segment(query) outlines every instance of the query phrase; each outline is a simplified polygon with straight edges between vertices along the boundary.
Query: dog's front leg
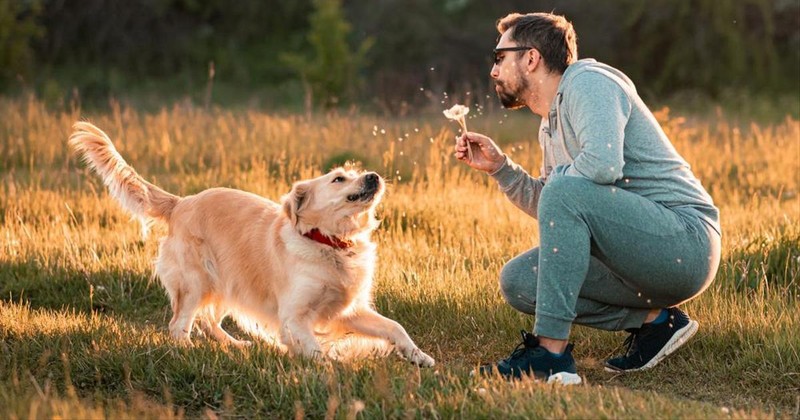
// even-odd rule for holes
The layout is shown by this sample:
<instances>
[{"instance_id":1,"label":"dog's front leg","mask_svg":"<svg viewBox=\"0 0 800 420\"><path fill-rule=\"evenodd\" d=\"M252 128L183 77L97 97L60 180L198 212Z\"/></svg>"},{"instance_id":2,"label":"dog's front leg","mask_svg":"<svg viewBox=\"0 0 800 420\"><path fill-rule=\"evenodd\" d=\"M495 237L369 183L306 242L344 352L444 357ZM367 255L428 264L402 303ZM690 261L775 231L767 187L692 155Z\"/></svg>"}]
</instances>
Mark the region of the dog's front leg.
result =
<instances>
[{"instance_id":1,"label":"dog's front leg","mask_svg":"<svg viewBox=\"0 0 800 420\"><path fill-rule=\"evenodd\" d=\"M363 335L387 340L390 344L394 345L397 351L405 358L416 365L423 367L433 367L436 361L417 347L404 328L397 322L381 315L373 310L367 308L363 308L358 310L351 315L340 319L341 327L348 331Z\"/></svg>"},{"instance_id":2,"label":"dog's front leg","mask_svg":"<svg viewBox=\"0 0 800 420\"><path fill-rule=\"evenodd\" d=\"M281 343L285 345L291 354L296 355L301 355L311 358L319 358L323 355L321 348L313 333L313 320L309 313L298 313L288 310L279 314L281 324L280 333L280 337Z\"/></svg>"}]
</instances>

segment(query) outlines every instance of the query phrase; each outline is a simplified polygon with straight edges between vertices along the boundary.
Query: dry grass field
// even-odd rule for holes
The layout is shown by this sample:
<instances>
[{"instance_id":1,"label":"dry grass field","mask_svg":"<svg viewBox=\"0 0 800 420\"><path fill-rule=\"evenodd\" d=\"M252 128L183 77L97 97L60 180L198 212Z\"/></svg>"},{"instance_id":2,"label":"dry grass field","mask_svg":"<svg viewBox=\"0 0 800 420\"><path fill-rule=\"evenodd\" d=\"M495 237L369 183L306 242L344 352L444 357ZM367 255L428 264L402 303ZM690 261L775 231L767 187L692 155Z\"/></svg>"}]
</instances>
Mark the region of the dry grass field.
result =
<instances>
[{"instance_id":1,"label":"dry grass field","mask_svg":"<svg viewBox=\"0 0 800 420\"><path fill-rule=\"evenodd\" d=\"M756 123L728 118L722 111L709 117L678 116L664 108L657 115L678 150L688 160L722 211L724 258L714 285L685 308L702 326L692 342L653 370L622 376L603 372L602 360L618 352L626 335L576 327L572 336L579 373L585 376L585 385L562 389L528 381L510 383L496 378L471 378L468 372L480 362L506 357L532 321L504 304L496 281L503 262L538 243L536 223L507 202L492 180L459 164L451 155L456 126L440 116L397 119L343 113L306 116L175 106L153 114L116 106L108 113L90 114L75 110L50 110L35 100L0 99L0 332L0 418L125 418L216 417L313 418L799 418L800 410L800 121L788 117L779 123ZM85 118L108 132L126 160L146 178L174 193L188 195L213 186L235 187L278 200L294 181L320 174L332 165L353 159L385 176L391 185L378 213L383 223L374 236L380 245L374 292L377 309L402 323L421 348L438 360L435 369L418 369L394 357L350 363L317 362L290 358L265 345L233 351L200 336L189 349L174 344L168 339L169 303L152 270L160 228L142 241L139 228L108 195L101 182L70 154L65 143L73 123ZM514 160L535 171L541 156L535 138L537 126L526 112L474 114L468 127L494 137Z\"/></svg>"}]
</instances>

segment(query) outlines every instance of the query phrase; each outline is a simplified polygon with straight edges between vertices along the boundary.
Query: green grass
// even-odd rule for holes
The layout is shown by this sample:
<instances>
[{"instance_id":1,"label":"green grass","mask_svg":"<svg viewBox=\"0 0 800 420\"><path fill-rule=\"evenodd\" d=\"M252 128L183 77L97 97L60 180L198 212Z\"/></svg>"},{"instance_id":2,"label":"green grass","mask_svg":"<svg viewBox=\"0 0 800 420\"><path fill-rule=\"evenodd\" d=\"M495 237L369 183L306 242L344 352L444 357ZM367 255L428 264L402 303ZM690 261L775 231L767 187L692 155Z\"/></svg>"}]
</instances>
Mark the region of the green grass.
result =
<instances>
[{"instance_id":1,"label":"green grass","mask_svg":"<svg viewBox=\"0 0 800 420\"><path fill-rule=\"evenodd\" d=\"M705 293L684 307L702 326L692 342L653 370L622 376L603 372L602 361L619 351L625 335L575 327L572 338L579 370L587 384L566 389L534 383L470 377L469 371L479 363L505 357L517 343L519 329L530 329L533 320L504 305L496 280L504 261L538 243L536 223L513 207L486 176L466 170L450 156L455 125L442 118L398 119L331 114L306 117L178 106L153 113L118 107L106 115L49 110L37 101L0 100L0 284L0 418L188 417L471 418L797 418L800 414L800 145L800 122L789 117L778 123L745 123L718 115L713 120L658 112L658 118L715 199L722 212L724 258L717 279ZM338 159L355 158L387 177L392 184L378 212L383 221L374 238L380 243L374 294L378 310L403 324L418 345L438 360L435 369L418 369L395 357L346 363L292 359L263 344L244 351L228 349L199 335L192 347L180 347L168 338L169 303L151 268L162 227L142 241L138 226L108 197L97 177L76 162L65 146L72 122L86 117L108 132L128 161L147 178L175 193L190 194L211 186L231 186L278 199L295 180L314 176ZM535 125L526 114L478 113L467 124L496 138L515 160L534 171L540 164Z\"/></svg>"}]
</instances>

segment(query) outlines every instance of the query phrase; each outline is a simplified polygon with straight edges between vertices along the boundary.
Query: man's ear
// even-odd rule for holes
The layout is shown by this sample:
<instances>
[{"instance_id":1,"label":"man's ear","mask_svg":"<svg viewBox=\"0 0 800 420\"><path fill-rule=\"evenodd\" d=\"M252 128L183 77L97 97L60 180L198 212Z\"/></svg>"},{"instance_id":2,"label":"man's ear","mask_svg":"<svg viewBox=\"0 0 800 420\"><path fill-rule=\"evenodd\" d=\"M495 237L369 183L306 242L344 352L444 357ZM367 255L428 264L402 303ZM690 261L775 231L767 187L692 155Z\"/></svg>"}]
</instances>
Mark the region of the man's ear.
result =
<instances>
[{"instance_id":1,"label":"man's ear","mask_svg":"<svg viewBox=\"0 0 800 420\"><path fill-rule=\"evenodd\" d=\"M300 182L294 184L292 190L287 194L282 197L283 211L290 220L293 226L297 224L299 214L305 204L309 201L311 188L309 184Z\"/></svg>"},{"instance_id":2,"label":"man's ear","mask_svg":"<svg viewBox=\"0 0 800 420\"><path fill-rule=\"evenodd\" d=\"M533 72L537 66L543 65L541 53L537 49L533 48L526 52L528 59L527 65L528 67L527 71Z\"/></svg>"}]
</instances>

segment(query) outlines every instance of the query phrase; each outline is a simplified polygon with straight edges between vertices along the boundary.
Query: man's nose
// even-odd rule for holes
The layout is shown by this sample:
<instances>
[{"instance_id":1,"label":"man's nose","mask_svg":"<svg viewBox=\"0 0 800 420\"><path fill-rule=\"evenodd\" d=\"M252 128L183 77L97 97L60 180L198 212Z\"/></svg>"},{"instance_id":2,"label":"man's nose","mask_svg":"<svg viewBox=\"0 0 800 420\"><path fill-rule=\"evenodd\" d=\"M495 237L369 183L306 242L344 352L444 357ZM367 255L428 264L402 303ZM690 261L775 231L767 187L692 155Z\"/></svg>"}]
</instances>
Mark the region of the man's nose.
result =
<instances>
[{"instance_id":1,"label":"man's nose","mask_svg":"<svg viewBox=\"0 0 800 420\"><path fill-rule=\"evenodd\" d=\"M491 70L490 73L490 77L494 78L492 79L497 79L499 76L499 69L497 65L495 65L497 64L493 65Z\"/></svg>"}]
</instances>

